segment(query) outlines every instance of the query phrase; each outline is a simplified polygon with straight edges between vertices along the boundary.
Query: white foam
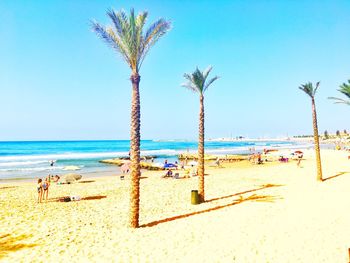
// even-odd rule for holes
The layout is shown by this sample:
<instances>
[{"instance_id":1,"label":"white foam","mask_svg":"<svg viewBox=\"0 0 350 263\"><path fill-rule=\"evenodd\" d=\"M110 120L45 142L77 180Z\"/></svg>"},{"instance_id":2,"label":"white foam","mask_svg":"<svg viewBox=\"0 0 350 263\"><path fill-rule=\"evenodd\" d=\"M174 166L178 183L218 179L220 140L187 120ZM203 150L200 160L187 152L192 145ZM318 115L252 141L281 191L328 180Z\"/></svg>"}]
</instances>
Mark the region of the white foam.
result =
<instances>
[{"instance_id":1,"label":"white foam","mask_svg":"<svg viewBox=\"0 0 350 263\"><path fill-rule=\"evenodd\" d=\"M125 155L128 153L124 152L113 152L105 153L102 152L98 153L65 153L59 154L37 155L24 155L18 156L20 155L12 156L4 156L0 157L0 162L7 161L14 161L35 160L45 160L74 159L95 158L104 157L108 157Z\"/></svg>"},{"instance_id":2,"label":"white foam","mask_svg":"<svg viewBox=\"0 0 350 263\"><path fill-rule=\"evenodd\" d=\"M40 164L45 163L49 164L49 160L45 161L31 161L15 162L0 162L0 167L4 167L21 166L27 166Z\"/></svg>"},{"instance_id":3,"label":"white foam","mask_svg":"<svg viewBox=\"0 0 350 263\"><path fill-rule=\"evenodd\" d=\"M60 166L56 166L54 167L39 167L21 168L10 168L0 169L0 172L26 172L43 171L50 171L57 170L61 170L65 167Z\"/></svg>"},{"instance_id":4,"label":"white foam","mask_svg":"<svg viewBox=\"0 0 350 263\"><path fill-rule=\"evenodd\" d=\"M92 153L65 153L59 154L37 155L28 155L4 156L0 157L0 163L10 162L21 161L31 161L36 160L44 162L48 162L51 160L55 160L78 159L85 159L100 158L113 157L128 156L129 152L96 152ZM162 150L151 150L141 151L141 155L173 155L179 152L179 151L167 149Z\"/></svg>"}]
</instances>

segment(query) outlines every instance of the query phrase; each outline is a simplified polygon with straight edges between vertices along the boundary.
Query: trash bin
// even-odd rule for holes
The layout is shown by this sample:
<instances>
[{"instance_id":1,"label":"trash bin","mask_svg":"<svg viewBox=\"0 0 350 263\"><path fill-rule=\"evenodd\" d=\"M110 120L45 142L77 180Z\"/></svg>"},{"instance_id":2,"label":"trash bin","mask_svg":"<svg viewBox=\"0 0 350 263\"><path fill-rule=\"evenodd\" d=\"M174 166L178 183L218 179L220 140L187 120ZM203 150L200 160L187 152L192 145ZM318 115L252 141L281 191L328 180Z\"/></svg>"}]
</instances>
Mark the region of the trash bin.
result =
<instances>
[{"instance_id":1,"label":"trash bin","mask_svg":"<svg viewBox=\"0 0 350 263\"><path fill-rule=\"evenodd\" d=\"M195 205L199 204L199 199L198 190L192 190L191 193L191 204L194 205Z\"/></svg>"}]
</instances>

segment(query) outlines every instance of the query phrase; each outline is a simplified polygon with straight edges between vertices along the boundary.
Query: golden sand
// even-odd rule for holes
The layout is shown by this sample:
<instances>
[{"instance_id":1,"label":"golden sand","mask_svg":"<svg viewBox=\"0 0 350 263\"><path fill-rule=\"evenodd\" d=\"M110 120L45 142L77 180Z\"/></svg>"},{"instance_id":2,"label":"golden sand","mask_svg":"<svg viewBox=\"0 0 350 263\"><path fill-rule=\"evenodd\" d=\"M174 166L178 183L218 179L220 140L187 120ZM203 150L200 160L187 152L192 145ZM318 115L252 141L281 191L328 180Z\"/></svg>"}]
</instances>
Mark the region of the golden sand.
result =
<instances>
[{"instance_id":1,"label":"golden sand","mask_svg":"<svg viewBox=\"0 0 350 263\"><path fill-rule=\"evenodd\" d=\"M350 174L348 153L342 151L324 150L322 154L324 177L329 179L321 183L316 181L314 153L307 151L299 169L295 162L255 165L248 163L227 164L222 168L206 168L206 203L198 205L190 205L190 191L197 188L198 178L180 179L161 179L160 175L164 173L151 171L143 173L141 181L141 201L140 222L142 227L138 229L127 228L129 197L129 177L121 181L118 176L91 179L90 182L67 185L51 185L48 203L36 204L36 183L12 183L0 184L0 261L9 262L208 262L313 262L349 262L348 249L350 245ZM68 195L77 195L88 200L72 202L56 202L55 198Z\"/></svg>"}]
</instances>

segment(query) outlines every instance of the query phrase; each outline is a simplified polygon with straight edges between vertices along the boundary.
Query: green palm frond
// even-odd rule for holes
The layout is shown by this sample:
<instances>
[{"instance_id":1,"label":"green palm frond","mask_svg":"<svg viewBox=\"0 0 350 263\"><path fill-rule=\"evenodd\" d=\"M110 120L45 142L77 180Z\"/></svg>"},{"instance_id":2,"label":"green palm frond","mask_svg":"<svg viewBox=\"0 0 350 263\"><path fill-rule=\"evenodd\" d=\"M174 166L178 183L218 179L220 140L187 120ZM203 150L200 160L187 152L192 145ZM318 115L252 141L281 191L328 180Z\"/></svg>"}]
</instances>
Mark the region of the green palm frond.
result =
<instances>
[{"instance_id":1,"label":"green palm frond","mask_svg":"<svg viewBox=\"0 0 350 263\"><path fill-rule=\"evenodd\" d=\"M211 84L220 77L216 76L215 77L211 79L205 84L204 91L206 91Z\"/></svg>"},{"instance_id":2,"label":"green palm frond","mask_svg":"<svg viewBox=\"0 0 350 263\"><path fill-rule=\"evenodd\" d=\"M212 66L208 66L208 68L207 69L203 71L203 75L204 81L206 80L213 67Z\"/></svg>"},{"instance_id":3,"label":"green palm frond","mask_svg":"<svg viewBox=\"0 0 350 263\"><path fill-rule=\"evenodd\" d=\"M340 84L340 89L337 90L346 96L346 97L350 99L350 80L348 80L348 84L344 83L341 86Z\"/></svg>"},{"instance_id":4,"label":"green palm frond","mask_svg":"<svg viewBox=\"0 0 350 263\"><path fill-rule=\"evenodd\" d=\"M350 80L348 80L348 83L343 83L338 90L340 92L348 98L350 99ZM328 99L330 99L335 100L334 104L345 104L350 105L350 100L345 100L340 98L334 97L328 97Z\"/></svg>"},{"instance_id":5,"label":"green palm frond","mask_svg":"<svg viewBox=\"0 0 350 263\"><path fill-rule=\"evenodd\" d=\"M208 76L212 69L211 65L205 70L203 72L198 69L198 66L194 72L189 74L185 73L184 77L187 81L188 82L181 85L181 86L185 87L191 90L200 94L203 94L212 83L220 77L216 76L208 81L206 81Z\"/></svg>"},{"instance_id":6,"label":"green palm frond","mask_svg":"<svg viewBox=\"0 0 350 263\"><path fill-rule=\"evenodd\" d=\"M186 83L182 83L184 84L181 84L181 86L186 88L194 92L198 92L197 88L191 84Z\"/></svg>"},{"instance_id":7,"label":"green palm frond","mask_svg":"<svg viewBox=\"0 0 350 263\"><path fill-rule=\"evenodd\" d=\"M309 83L303 84L300 86L299 85L299 89L303 91L312 98L314 98L315 95L318 88L319 88L320 82L317 82L315 86L315 88L314 88L312 83L311 82L307 82Z\"/></svg>"},{"instance_id":8,"label":"green palm frond","mask_svg":"<svg viewBox=\"0 0 350 263\"><path fill-rule=\"evenodd\" d=\"M108 27L105 27L96 22L92 22L94 31L98 34L99 37L105 41L108 45L119 53L128 64L132 63L130 61L128 52L123 44L119 38L117 38L112 28Z\"/></svg>"},{"instance_id":9,"label":"green palm frond","mask_svg":"<svg viewBox=\"0 0 350 263\"><path fill-rule=\"evenodd\" d=\"M139 55L140 66L141 66L143 62L151 47L153 47L156 42L164 35L170 30L171 26L170 22L163 19L159 19L159 20L152 24L146 32L144 36L142 37L143 41L142 42L140 56Z\"/></svg>"},{"instance_id":10,"label":"green palm frond","mask_svg":"<svg viewBox=\"0 0 350 263\"><path fill-rule=\"evenodd\" d=\"M332 97L328 97L328 99L331 99L336 101L333 103L338 104L345 104L350 105L350 101L349 100L345 100L340 98Z\"/></svg>"},{"instance_id":11,"label":"green palm frond","mask_svg":"<svg viewBox=\"0 0 350 263\"><path fill-rule=\"evenodd\" d=\"M138 73L142 64L142 63L150 49L164 34L170 30L170 22L163 19L160 19L154 23L144 32L144 27L147 20L148 12L141 12L136 16L133 8L128 16L123 9L117 12L111 9L107 11L107 16L112 20L112 25L108 26L103 26L94 21L91 22L92 30L105 42L115 50L122 55L134 73Z\"/></svg>"}]
</instances>

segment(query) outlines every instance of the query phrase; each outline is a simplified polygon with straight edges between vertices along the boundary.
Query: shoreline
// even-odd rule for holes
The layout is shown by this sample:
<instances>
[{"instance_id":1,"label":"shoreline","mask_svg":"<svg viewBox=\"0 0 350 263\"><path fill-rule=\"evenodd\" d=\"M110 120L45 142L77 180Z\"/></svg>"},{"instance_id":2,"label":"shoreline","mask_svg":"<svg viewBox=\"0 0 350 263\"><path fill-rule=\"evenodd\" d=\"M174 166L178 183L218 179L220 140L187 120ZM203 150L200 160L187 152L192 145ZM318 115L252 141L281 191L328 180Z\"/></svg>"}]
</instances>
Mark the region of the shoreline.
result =
<instances>
[{"instance_id":1,"label":"shoreline","mask_svg":"<svg viewBox=\"0 0 350 263\"><path fill-rule=\"evenodd\" d=\"M97 166L93 168L88 168L91 170L85 171L83 167L81 170L73 171L68 171L58 170L51 172L50 171L37 173L40 175L28 176L10 178L0 178L0 184L13 181L32 181L38 178L43 178L50 174L57 174L60 176L70 173L76 173L80 174L84 177L88 178L97 174L101 173L114 174L121 174L121 170L117 165L104 163L104 166L100 166L101 162L103 163L104 159L97 159L96 164ZM286 151L292 151L296 149L304 150L313 148L313 144L306 144L302 144L288 145L272 145L268 146L264 145L256 145L251 147L247 146L244 146L244 150L239 148L223 149L206 149L205 153L208 155L219 156L225 157L225 155L229 155L246 156L252 153L249 149L250 148L254 149L255 152L261 152L265 149L275 149L282 153ZM178 154L166 156L155 159L155 162L162 162L167 159L180 162L178 158ZM333 149L333 143L321 143L321 149ZM191 150L189 151L180 151L183 153L195 154L197 150ZM78 166L81 164L77 163L75 164ZM16 175L15 171L13 174Z\"/></svg>"}]
</instances>

